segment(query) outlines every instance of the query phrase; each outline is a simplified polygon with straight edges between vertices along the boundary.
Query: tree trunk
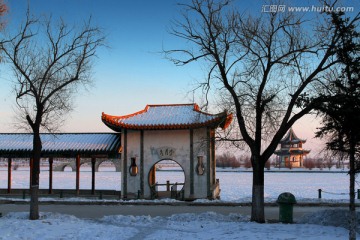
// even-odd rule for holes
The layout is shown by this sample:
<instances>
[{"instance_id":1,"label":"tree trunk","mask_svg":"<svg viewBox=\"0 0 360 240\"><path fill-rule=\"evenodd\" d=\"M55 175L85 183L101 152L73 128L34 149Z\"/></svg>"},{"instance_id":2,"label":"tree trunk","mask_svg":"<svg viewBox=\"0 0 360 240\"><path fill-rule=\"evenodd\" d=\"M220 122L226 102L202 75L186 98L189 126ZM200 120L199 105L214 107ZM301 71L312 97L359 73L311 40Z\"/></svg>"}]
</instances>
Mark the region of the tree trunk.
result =
<instances>
[{"instance_id":1,"label":"tree trunk","mask_svg":"<svg viewBox=\"0 0 360 240\"><path fill-rule=\"evenodd\" d=\"M351 140L350 147L350 159L349 163L350 167L350 188L349 186L350 194L349 215L349 240L355 240L356 238L356 226L357 224L355 204L355 142L354 144Z\"/></svg>"},{"instance_id":2,"label":"tree trunk","mask_svg":"<svg viewBox=\"0 0 360 240\"><path fill-rule=\"evenodd\" d=\"M39 219L39 205L38 200L39 182L40 166L40 162L42 146L40 135L39 128L36 130L34 130L33 135L33 166L31 174L32 176L30 190L30 198L31 196L30 205L30 218L31 220L35 220Z\"/></svg>"},{"instance_id":3,"label":"tree trunk","mask_svg":"<svg viewBox=\"0 0 360 240\"><path fill-rule=\"evenodd\" d=\"M264 165L261 161L260 157L252 155L253 175L252 197L252 202L251 221L254 221L260 223L264 223L265 221L264 204Z\"/></svg>"}]
</instances>

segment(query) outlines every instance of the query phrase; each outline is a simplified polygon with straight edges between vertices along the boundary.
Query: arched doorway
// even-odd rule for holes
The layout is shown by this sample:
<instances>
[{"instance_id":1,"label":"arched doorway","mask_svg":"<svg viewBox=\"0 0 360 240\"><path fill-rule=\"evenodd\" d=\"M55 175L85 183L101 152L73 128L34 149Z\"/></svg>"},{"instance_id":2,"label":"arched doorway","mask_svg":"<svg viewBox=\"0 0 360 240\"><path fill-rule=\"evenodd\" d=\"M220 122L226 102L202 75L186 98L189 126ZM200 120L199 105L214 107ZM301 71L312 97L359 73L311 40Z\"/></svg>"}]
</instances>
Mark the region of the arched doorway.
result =
<instances>
[{"instance_id":1,"label":"arched doorway","mask_svg":"<svg viewBox=\"0 0 360 240\"><path fill-rule=\"evenodd\" d=\"M98 168L98 172L96 174L96 181L97 185L96 185L98 189L111 190L121 191L121 172L116 171L116 166L113 161L107 160L100 163Z\"/></svg>"},{"instance_id":2,"label":"arched doorway","mask_svg":"<svg viewBox=\"0 0 360 240\"><path fill-rule=\"evenodd\" d=\"M69 165L64 165L63 169L61 170L64 172L72 172L73 170L73 168Z\"/></svg>"},{"instance_id":3,"label":"arched doorway","mask_svg":"<svg viewBox=\"0 0 360 240\"><path fill-rule=\"evenodd\" d=\"M151 168L148 175L150 190L151 188L151 198L173 198L177 199L182 197L183 190L185 182L185 174L183 169L180 164L175 161L167 159L168 160L161 160L154 164Z\"/></svg>"},{"instance_id":4,"label":"arched doorway","mask_svg":"<svg viewBox=\"0 0 360 240\"><path fill-rule=\"evenodd\" d=\"M112 161L106 160L107 161L103 161L99 164L98 171L101 172L114 172L116 171L116 167L114 163Z\"/></svg>"}]
</instances>

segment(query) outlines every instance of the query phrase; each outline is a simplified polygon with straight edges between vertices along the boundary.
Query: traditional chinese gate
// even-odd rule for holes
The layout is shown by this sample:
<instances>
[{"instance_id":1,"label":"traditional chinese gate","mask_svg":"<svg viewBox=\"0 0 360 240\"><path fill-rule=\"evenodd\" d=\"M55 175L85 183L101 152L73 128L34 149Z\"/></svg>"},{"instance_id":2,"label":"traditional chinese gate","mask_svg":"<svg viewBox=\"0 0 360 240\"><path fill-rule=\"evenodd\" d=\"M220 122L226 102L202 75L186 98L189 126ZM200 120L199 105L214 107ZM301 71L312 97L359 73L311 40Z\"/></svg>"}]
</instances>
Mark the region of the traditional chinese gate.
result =
<instances>
[{"instance_id":1,"label":"traditional chinese gate","mask_svg":"<svg viewBox=\"0 0 360 240\"><path fill-rule=\"evenodd\" d=\"M184 199L211 198L211 199L219 197L219 183L216 178L215 145L215 129L220 126L224 129L231 123L232 115L225 112L217 114L210 114L202 112L196 104L175 104L171 105L149 105L143 110L130 115L120 116L112 116L103 113L102 118L103 122L109 127L114 130L121 133L122 151L121 157L122 165L122 198L144 198L148 199L161 197L159 190L160 185L156 181L155 175L156 171L154 167L158 162L166 159L175 161L181 166L184 172L184 183L178 184L170 182L168 185L166 182L164 187L168 187L171 194L171 186L177 195L181 185L181 189Z\"/></svg>"}]
</instances>

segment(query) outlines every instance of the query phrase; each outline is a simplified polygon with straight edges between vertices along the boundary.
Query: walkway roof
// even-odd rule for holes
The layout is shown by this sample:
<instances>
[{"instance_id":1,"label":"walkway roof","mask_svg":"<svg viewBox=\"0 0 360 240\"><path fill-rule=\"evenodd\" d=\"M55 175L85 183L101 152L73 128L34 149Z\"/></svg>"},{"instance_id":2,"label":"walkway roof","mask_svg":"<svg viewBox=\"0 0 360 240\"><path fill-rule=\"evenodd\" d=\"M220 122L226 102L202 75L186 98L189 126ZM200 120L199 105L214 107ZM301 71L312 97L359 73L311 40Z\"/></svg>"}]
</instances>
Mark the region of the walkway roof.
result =
<instances>
[{"instance_id":1,"label":"walkway roof","mask_svg":"<svg viewBox=\"0 0 360 240\"><path fill-rule=\"evenodd\" d=\"M78 155L82 157L105 157L114 158L118 156L120 148L120 134L116 133L55 133L57 134L41 133L42 147L42 157L74 157ZM0 157L10 157L14 158L31 157L33 146L33 134L27 133L0 133Z\"/></svg>"},{"instance_id":2,"label":"walkway roof","mask_svg":"<svg viewBox=\"0 0 360 240\"><path fill-rule=\"evenodd\" d=\"M231 122L232 118L232 114L228 114L226 111L216 114L211 114L202 112L197 104L190 104L148 105L142 110L129 115L117 116L113 116L103 113L102 116L102 121L111 129L119 132L123 129L145 130L178 129L185 129L205 127L210 127L215 128L219 126L225 129Z\"/></svg>"}]
</instances>

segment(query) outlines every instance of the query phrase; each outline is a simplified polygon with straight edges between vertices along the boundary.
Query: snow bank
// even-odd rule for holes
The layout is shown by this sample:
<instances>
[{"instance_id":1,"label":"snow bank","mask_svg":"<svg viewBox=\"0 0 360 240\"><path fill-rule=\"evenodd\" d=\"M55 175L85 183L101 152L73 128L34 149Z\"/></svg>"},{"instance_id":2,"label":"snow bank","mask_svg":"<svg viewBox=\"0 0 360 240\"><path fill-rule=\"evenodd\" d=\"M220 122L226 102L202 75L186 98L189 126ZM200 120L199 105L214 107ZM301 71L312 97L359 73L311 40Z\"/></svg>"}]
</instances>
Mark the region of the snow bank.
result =
<instances>
[{"instance_id":1,"label":"snow bank","mask_svg":"<svg viewBox=\"0 0 360 240\"><path fill-rule=\"evenodd\" d=\"M310 213L305 215L297 221L299 222L297 223L308 224L317 224L325 226L329 226L340 227L344 228L349 229L349 221L348 223L349 216L349 212L348 210L338 209L325 209L327 210L323 210L316 213ZM360 214L358 211L357 214L357 232L360 233Z\"/></svg>"}]
</instances>

